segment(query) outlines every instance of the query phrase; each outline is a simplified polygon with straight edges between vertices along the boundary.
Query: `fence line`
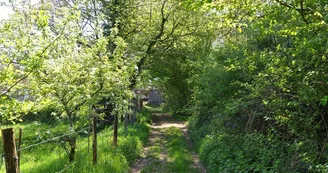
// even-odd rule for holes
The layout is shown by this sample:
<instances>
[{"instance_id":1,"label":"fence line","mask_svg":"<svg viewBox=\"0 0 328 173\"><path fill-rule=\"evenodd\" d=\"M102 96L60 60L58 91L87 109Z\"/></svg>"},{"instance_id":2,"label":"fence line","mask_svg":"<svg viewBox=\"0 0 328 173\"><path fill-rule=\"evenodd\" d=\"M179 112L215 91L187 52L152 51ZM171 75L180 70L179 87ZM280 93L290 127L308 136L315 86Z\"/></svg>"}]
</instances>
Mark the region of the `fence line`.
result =
<instances>
[{"instance_id":1,"label":"fence line","mask_svg":"<svg viewBox=\"0 0 328 173\"><path fill-rule=\"evenodd\" d=\"M85 130L86 129L88 128L84 128L78 131L65 134L55 137L54 137L50 139L45 140L38 143L33 144L26 147L24 147L16 151L20 151L28 149L33 147L38 146L42 144L56 140L62 137L68 136L70 135L79 133Z\"/></svg>"},{"instance_id":2,"label":"fence line","mask_svg":"<svg viewBox=\"0 0 328 173\"><path fill-rule=\"evenodd\" d=\"M55 173L62 173L63 172L74 165L76 162L73 162L73 163L66 167L62 170L58 172Z\"/></svg>"},{"instance_id":3,"label":"fence line","mask_svg":"<svg viewBox=\"0 0 328 173\"><path fill-rule=\"evenodd\" d=\"M18 151L16 152L28 149L33 147L38 146L45 143L52 141L53 141L62 137L67 136L74 134L80 133L81 132L90 127L85 127L87 128L84 128L80 130L75 132L69 133L62 135L46 140L43 141L38 143L33 144L23 148L20 148L19 150L15 150ZM0 157L1 157L0 160L0 170L1 168L3 163L3 159L5 156L3 152ZM60 173L64 171L73 165L72 163L71 165L67 167L58 173ZM75 162L74 163L75 165Z\"/></svg>"},{"instance_id":4,"label":"fence line","mask_svg":"<svg viewBox=\"0 0 328 173\"><path fill-rule=\"evenodd\" d=\"M90 127L86 127L82 129L81 130L65 134L55 137L42 141L38 143L33 144L22 148L16 151L20 151L28 149L33 147L38 146L42 144L56 140L62 137L68 136L73 134L77 134L82 132L89 128ZM102 124L110 121L111 120L107 120L105 121L98 124Z\"/></svg>"},{"instance_id":5,"label":"fence line","mask_svg":"<svg viewBox=\"0 0 328 173\"><path fill-rule=\"evenodd\" d=\"M78 131L76 131L69 133L58 136L42 141L38 143L33 144L26 147L21 148L15 151L18 151L16 152L20 151L35 147L36 146L42 145L42 144L56 140L62 137L68 136L73 134L77 134L82 132L86 130L87 129L89 129L89 125L88 127L83 128ZM0 169L1 169L3 162L4 159L3 159L5 156L3 152L0 156ZM69 168L75 164L77 162L75 162L71 164L62 170L62 171L56 173L61 173ZM107 120L105 121L104 121L98 124L103 124L112 120Z\"/></svg>"}]
</instances>

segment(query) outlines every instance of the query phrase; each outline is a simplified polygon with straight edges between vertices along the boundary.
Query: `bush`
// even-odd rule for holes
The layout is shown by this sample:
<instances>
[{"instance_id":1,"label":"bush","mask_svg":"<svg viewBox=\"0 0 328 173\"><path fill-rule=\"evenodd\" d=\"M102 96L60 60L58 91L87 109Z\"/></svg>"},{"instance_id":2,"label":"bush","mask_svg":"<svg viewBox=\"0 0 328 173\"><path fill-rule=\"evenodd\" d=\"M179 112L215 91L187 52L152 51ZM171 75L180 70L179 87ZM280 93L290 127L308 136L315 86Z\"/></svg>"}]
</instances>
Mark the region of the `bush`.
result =
<instances>
[{"instance_id":1,"label":"bush","mask_svg":"<svg viewBox=\"0 0 328 173\"><path fill-rule=\"evenodd\" d=\"M205 124L209 124L205 122L201 123L200 118L197 116L192 116L189 118L188 125L188 130L191 137L191 138L196 145L197 147L198 145L197 149L202 144L202 140L206 137L207 134L210 134L210 129L208 125L202 125Z\"/></svg>"},{"instance_id":2,"label":"bush","mask_svg":"<svg viewBox=\"0 0 328 173\"><path fill-rule=\"evenodd\" d=\"M257 133L250 133L252 134L238 135L225 134L223 135L208 136L203 140L199 150L200 158L207 168L208 172L259 172L263 173L270 172L308 172L310 164L306 162L301 155L300 149L292 145L285 147L287 145L283 142L275 139L269 139L264 135Z\"/></svg>"}]
</instances>

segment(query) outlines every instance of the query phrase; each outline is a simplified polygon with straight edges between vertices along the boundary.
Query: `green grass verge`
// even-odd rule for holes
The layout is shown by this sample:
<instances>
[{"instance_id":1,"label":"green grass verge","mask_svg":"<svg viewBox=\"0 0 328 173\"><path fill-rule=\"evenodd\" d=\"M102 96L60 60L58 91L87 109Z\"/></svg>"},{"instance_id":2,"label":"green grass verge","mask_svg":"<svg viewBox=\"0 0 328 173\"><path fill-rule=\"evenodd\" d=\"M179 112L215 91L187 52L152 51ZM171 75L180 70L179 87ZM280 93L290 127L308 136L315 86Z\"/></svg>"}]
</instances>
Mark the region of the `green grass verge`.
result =
<instances>
[{"instance_id":1,"label":"green grass verge","mask_svg":"<svg viewBox=\"0 0 328 173\"><path fill-rule=\"evenodd\" d=\"M160 139L156 140L155 145L150 148L149 153L149 163L140 173L151 173L155 172L160 173L197 173L198 171L192 167L193 162L191 153L188 149L188 146L185 138L179 128L172 127L167 129L161 129L164 130L164 139ZM161 144L165 147L168 153L166 160L160 160L159 155L163 152L163 148L161 148Z\"/></svg>"},{"instance_id":2,"label":"green grass verge","mask_svg":"<svg viewBox=\"0 0 328 173\"><path fill-rule=\"evenodd\" d=\"M64 172L71 173L109 173L107 172L124 173L129 172L129 167L141 153L143 149L143 146L147 141L149 133L149 126L145 122L129 126L128 135L124 135L123 125L121 123L119 130L118 147L112 147L112 127L106 127L99 132L98 133L98 163L95 167L92 163L92 142L90 141L90 148L88 151L88 136L85 134L80 134L77 138L77 146L74 165L68 162L68 157L65 151L62 147L64 143L60 141L46 143L26 150L21 151L21 172L38 173L51 173L58 172L69 166L69 168ZM63 134L68 133L67 124L57 121L50 124L35 122L24 123L14 126L16 136L18 136L18 128L23 128L23 147ZM0 140L0 152L2 152L2 137ZM4 164L1 165L0 172L4 172Z\"/></svg>"},{"instance_id":3,"label":"green grass verge","mask_svg":"<svg viewBox=\"0 0 328 173\"><path fill-rule=\"evenodd\" d=\"M153 113L167 113L167 111L162 108L164 107L160 105L156 105L146 104L143 106L148 110Z\"/></svg>"},{"instance_id":4,"label":"green grass verge","mask_svg":"<svg viewBox=\"0 0 328 173\"><path fill-rule=\"evenodd\" d=\"M164 166L163 161L160 160L160 155L162 151L161 144L163 142L160 138L156 138L154 142L154 145L149 147L149 152L147 156L147 158L149 161L149 162L141 171L141 173L147 173L160 172L164 172Z\"/></svg>"},{"instance_id":5,"label":"green grass verge","mask_svg":"<svg viewBox=\"0 0 328 173\"><path fill-rule=\"evenodd\" d=\"M184 173L196 173L197 171L196 169L192 167L193 161L192 155L191 154L188 148L188 145L186 140L182 133L178 128L174 127L169 127L165 132L165 136L166 142L167 140L166 146L168 150L169 164L168 166L169 172Z\"/></svg>"},{"instance_id":6,"label":"green grass verge","mask_svg":"<svg viewBox=\"0 0 328 173\"><path fill-rule=\"evenodd\" d=\"M182 115L178 114L174 114L171 116L177 120L187 122L188 121L190 116Z\"/></svg>"}]
</instances>

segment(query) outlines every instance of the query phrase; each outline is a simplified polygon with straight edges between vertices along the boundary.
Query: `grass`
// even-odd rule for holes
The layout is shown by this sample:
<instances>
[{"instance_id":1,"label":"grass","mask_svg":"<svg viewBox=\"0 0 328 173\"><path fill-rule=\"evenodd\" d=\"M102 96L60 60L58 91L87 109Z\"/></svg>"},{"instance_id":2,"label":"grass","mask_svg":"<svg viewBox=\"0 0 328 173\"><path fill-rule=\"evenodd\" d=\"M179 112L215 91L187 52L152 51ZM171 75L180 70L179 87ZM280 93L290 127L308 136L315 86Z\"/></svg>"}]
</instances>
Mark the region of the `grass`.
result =
<instances>
[{"instance_id":1,"label":"grass","mask_svg":"<svg viewBox=\"0 0 328 173\"><path fill-rule=\"evenodd\" d=\"M190 116L182 115L178 114L174 114L171 116L180 121L184 121L184 122L188 121Z\"/></svg>"},{"instance_id":2,"label":"grass","mask_svg":"<svg viewBox=\"0 0 328 173\"><path fill-rule=\"evenodd\" d=\"M151 158L159 158L161 153L161 151L160 140L157 140L155 145L150 147L149 148L149 155L146 157Z\"/></svg>"},{"instance_id":3,"label":"grass","mask_svg":"<svg viewBox=\"0 0 328 173\"><path fill-rule=\"evenodd\" d=\"M147 158L149 161L149 162L141 171L141 173L147 173L160 172L164 172L165 168L163 162L160 157L161 153L163 149L161 145L162 141L163 143L162 139L158 138L157 138L153 140L153 145L149 147L149 152L147 156Z\"/></svg>"},{"instance_id":4,"label":"grass","mask_svg":"<svg viewBox=\"0 0 328 173\"><path fill-rule=\"evenodd\" d=\"M152 105L147 103L147 104L144 105L145 108L152 113L168 113L173 115L171 116L180 121L188 121L188 120L190 116L178 114L176 113L172 113L167 110L165 110L163 105Z\"/></svg>"},{"instance_id":5,"label":"grass","mask_svg":"<svg viewBox=\"0 0 328 173\"><path fill-rule=\"evenodd\" d=\"M193 159L191 154L188 148L187 142L180 129L172 127L165 129L161 129L164 134L164 138L160 139L160 138L156 139L153 146L150 147L149 152L148 158L150 163L142 169L141 173L151 173L155 172L160 173L197 173L198 171L192 167ZM167 156L166 160L162 160L159 155L164 152L167 152ZM168 151L162 151L166 149Z\"/></svg>"},{"instance_id":6,"label":"grass","mask_svg":"<svg viewBox=\"0 0 328 173\"><path fill-rule=\"evenodd\" d=\"M168 149L169 163L168 168L170 171L168 172L187 173L196 173L197 171L196 169L192 167L193 161L192 155L191 154L188 148L188 145L186 140L179 128L173 127L171 127L165 130L165 136L166 142L167 140L166 146Z\"/></svg>"},{"instance_id":7,"label":"grass","mask_svg":"<svg viewBox=\"0 0 328 173\"><path fill-rule=\"evenodd\" d=\"M141 170L141 173L168 173L165 169L163 162L156 158L152 158L152 159L148 165Z\"/></svg>"},{"instance_id":8,"label":"grass","mask_svg":"<svg viewBox=\"0 0 328 173\"><path fill-rule=\"evenodd\" d=\"M117 173L125 173L129 171L129 167L141 153L144 145L147 141L149 132L149 127L145 122L129 126L128 136L124 136L123 125L120 125L119 131L118 146L114 147L112 144L112 127L106 127L98 132L98 164L94 167L92 161L92 142L90 141L90 150L88 150L88 136L84 134L77 136L77 147L74 164L69 163L67 154L62 147L64 143L58 140L58 141L46 143L26 150L21 151L21 172L38 173L51 173L58 172L68 167L68 169L64 172L71 173L106 173L110 172ZM18 136L18 128L23 128L23 143L22 148L38 142L69 132L67 124L60 121L56 121L51 124L35 122L24 123L14 126L16 136ZM4 173L4 164L1 165L0 171ZM0 144L0 151L2 154L2 138Z\"/></svg>"},{"instance_id":9,"label":"grass","mask_svg":"<svg viewBox=\"0 0 328 173\"><path fill-rule=\"evenodd\" d=\"M149 163L141 171L141 173L151 173L155 172L160 173L195 173L199 171L192 167L193 163L193 158L189 150L187 142L184 136L179 128L173 127L169 128L161 129L161 131L164 135L163 137L159 137L155 139L152 146L150 146L148 156ZM160 106L146 105L144 106L153 113L168 113ZM172 116L179 121L187 121L189 117L176 114ZM167 154L166 158L160 158L160 154Z\"/></svg>"},{"instance_id":10,"label":"grass","mask_svg":"<svg viewBox=\"0 0 328 173\"><path fill-rule=\"evenodd\" d=\"M129 126L128 135L124 135L123 125L121 124L119 130L119 140L117 148L112 145L112 127L99 128L98 135L98 164L94 166L92 163L92 145L91 143L92 137L90 137L90 147L88 144L88 135L84 133L77 135L77 146L75 158L75 162L71 163L68 161L68 157L63 147L65 143L58 140L47 143L21 151L21 172L38 173L52 173L62 171L64 168L66 173L106 173L110 172L117 173L125 173L129 172L129 168L140 155L143 149L144 144L147 142L149 133L149 125L151 116L151 112L164 113L160 106L154 106L146 105L144 111L138 115L139 123ZM174 127L160 130L165 135L154 140L154 145L149 148L150 153L148 157L150 161L148 165L142 170L143 173L162 172L196 172L192 167L192 157L188 150L186 140L179 129ZM23 128L23 148L30 145L64 134L69 133L68 123L63 120L54 120L54 121L43 123L36 121L25 122L17 125L12 126L15 130L16 138L18 133L19 128ZM164 149L167 156L166 160L160 159ZM0 153L2 153L2 142L0 138ZM0 171L4 172L4 164L2 164Z\"/></svg>"},{"instance_id":11,"label":"grass","mask_svg":"<svg viewBox=\"0 0 328 173\"><path fill-rule=\"evenodd\" d=\"M167 111L163 109L163 106L161 105L152 105L147 103L147 104L144 105L144 107L148 110L153 113L166 113Z\"/></svg>"}]
</instances>

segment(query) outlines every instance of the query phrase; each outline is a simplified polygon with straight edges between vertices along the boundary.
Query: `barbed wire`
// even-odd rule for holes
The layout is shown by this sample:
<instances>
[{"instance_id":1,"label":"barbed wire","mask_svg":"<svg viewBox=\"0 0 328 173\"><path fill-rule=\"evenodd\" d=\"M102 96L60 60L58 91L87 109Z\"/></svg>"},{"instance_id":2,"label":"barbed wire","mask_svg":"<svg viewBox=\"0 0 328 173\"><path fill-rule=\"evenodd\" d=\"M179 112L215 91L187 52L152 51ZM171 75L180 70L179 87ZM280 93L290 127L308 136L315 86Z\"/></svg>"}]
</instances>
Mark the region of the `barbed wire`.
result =
<instances>
[{"instance_id":1,"label":"barbed wire","mask_svg":"<svg viewBox=\"0 0 328 173\"><path fill-rule=\"evenodd\" d=\"M63 172L74 165L76 162L73 162L73 163L66 167L62 170L58 172L55 173L62 173Z\"/></svg>"},{"instance_id":2,"label":"barbed wire","mask_svg":"<svg viewBox=\"0 0 328 173\"><path fill-rule=\"evenodd\" d=\"M33 144L19 149L16 151L20 151L28 149L33 147L38 146L42 144L47 143L53 141L54 141L63 137L68 136L75 134L81 133L83 131L87 129L88 128L84 128L78 131L69 133L54 137L50 139L45 140L38 143Z\"/></svg>"},{"instance_id":3,"label":"barbed wire","mask_svg":"<svg viewBox=\"0 0 328 173\"><path fill-rule=\"evenodd\" d=\"M90 128L88 127L90 126L86 127L78 131L65 134L58 136L42 141L38 143L32 144L28 146L18 149L17 151L20 151L35 147L36 146L43 145L41 144L47 143L53 141L54 141L63 137L71 135L80 133ZM110 121L112 120L107 120L105 121L98 124L102 124Z\"/></svg>"},{"instance_id":4,"label":"barbed wire","mask_svg":"<svg viewBox=\"0 0 328 173\"><path fill-rule=\"evenodd\" d=\"M36 146L43 145L41 144L47 143L53 141L54 141L63 137L71 135L80 133L90 128L88 124L88 127L83 128L78 131L76 131L69 133L58 136L42 141L38 143L33 144L19 149L18 148L17 152L20 151L35 147ZM0 156L0 169L1 169L4 159L5 156L3 152ZM75 162L71 164L62 170L56 173L61 173L63 172L74 165L77 162ZM97 125L103 124L107 122L111 121L113 120L105 120L107 121L103 121Z\"/></svg>"}]
</instances>

